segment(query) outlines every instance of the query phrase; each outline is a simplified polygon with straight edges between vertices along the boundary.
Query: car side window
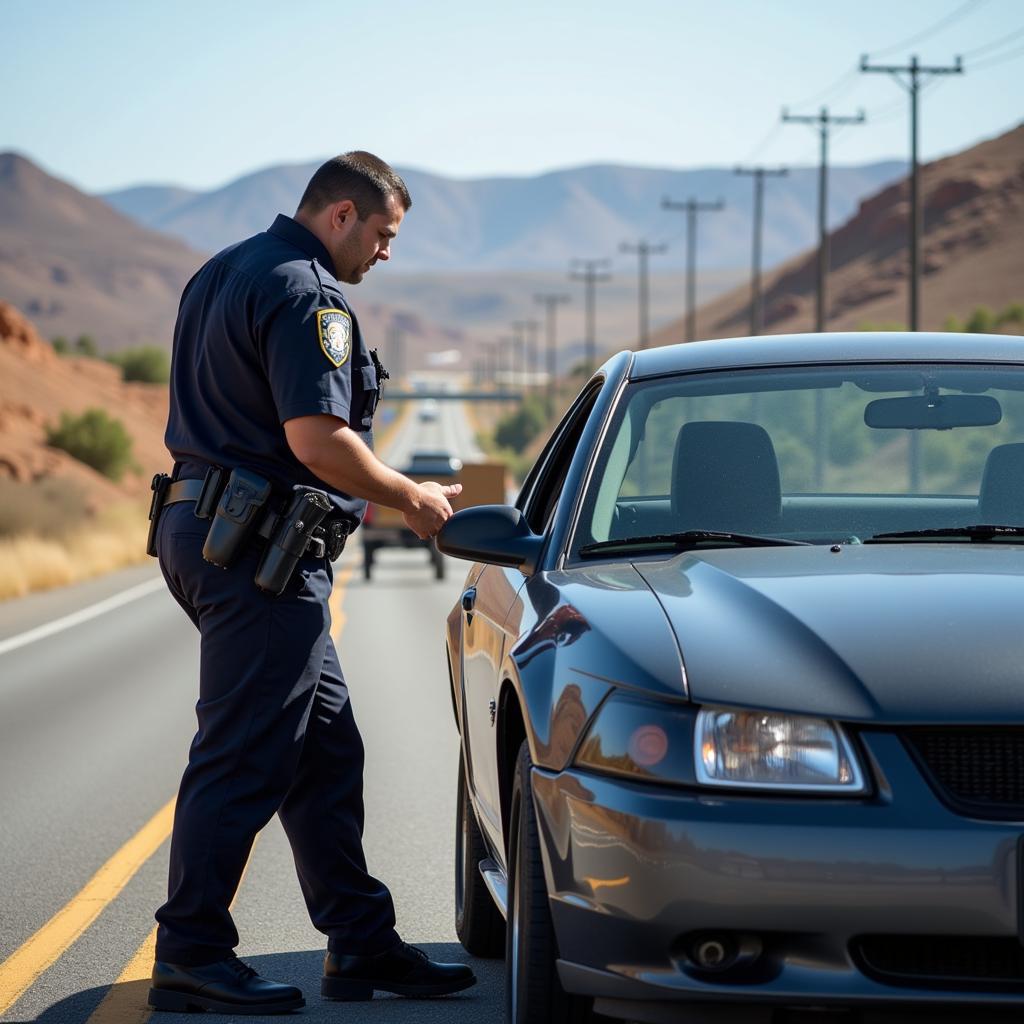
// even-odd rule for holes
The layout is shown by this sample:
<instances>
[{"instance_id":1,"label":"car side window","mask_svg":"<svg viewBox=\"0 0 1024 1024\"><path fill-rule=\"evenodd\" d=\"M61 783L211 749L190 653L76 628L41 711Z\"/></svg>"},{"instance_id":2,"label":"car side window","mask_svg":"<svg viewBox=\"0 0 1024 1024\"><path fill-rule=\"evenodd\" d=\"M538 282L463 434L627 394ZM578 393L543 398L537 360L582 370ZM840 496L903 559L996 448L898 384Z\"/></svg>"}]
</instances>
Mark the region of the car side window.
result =
<instances>
[{"instance_id":1,"label":"car side window","mask_svg":"<svg viewBox=\"0 0 1024 1024\"><path fill-rule=\"evenodd\" d=\"M553 514L565 480L568 469L581 437L586 423L600 390L600 384L596 384L575 403L553 434L552 438L538 460L536 474L527 480L527 484L523 511L532 532L539 535L545 531Z\"/></svg>"}]
</instances>

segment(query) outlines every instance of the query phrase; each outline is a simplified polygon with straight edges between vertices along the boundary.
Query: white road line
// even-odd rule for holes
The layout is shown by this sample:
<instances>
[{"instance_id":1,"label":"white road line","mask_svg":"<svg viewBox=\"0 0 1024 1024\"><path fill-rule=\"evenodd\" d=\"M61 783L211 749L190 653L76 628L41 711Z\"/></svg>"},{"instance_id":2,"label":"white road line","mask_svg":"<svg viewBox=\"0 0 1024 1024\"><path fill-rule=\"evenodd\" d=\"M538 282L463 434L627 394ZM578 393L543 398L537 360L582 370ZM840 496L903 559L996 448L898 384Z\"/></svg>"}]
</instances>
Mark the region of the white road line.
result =
<instances>
[{"instance_id":1,"label":"white road line","mask_svg":"<svg viewBox=\"0 0 1024 1024\"><path fill-rule=\"evenodd\" d=\"M90 620L133 601L165 588L165 582L161 576L118 593L108 598L45 624L0 641L0 655L45 638Z\"/></svg>"}]
</instances>

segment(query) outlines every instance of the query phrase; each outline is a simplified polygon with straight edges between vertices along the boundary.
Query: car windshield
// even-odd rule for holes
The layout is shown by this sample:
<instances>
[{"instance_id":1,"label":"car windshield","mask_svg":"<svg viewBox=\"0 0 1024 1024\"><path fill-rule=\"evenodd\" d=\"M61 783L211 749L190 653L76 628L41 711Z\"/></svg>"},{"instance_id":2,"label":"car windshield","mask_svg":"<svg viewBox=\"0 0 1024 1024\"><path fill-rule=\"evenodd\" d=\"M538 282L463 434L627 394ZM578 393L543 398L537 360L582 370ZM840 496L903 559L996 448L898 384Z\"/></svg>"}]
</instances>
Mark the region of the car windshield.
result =
<instances>
[{"instance_id":1,"label":"car windshield","mask_svg":"<svg viewBox=\"0 0 1024 1024\"><path fill-rule=\"evenodd\" d=\"M1024 526L1024 366L944 364L826 366L687 374L628 384L601 448L583 502L571 553L585 557L613 553L636 540L638 553L674 546L728 546L727 533L827 544L893 541L880 535L949 530L948 542L968 543L980 539L1021 543L1021 531L979 532L962 529L979 525ZM700 531L719 533L721 538L700 538ZM921 540L945 539L928 533Z\"/></svg>"}]
</instances>

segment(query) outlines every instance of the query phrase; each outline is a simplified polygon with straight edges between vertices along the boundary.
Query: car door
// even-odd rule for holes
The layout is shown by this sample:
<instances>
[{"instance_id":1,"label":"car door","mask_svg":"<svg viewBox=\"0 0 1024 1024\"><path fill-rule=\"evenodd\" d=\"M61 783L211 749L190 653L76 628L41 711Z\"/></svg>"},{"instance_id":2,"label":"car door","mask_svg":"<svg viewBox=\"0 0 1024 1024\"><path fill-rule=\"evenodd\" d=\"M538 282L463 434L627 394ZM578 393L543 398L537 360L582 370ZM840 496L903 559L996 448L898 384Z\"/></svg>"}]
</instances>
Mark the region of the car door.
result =
<instances>
[{"instance_id":1,"label":"car door","mask_svg":"<svg viewBox=\"0 0 1024 1024\"><path fill-rule=\"evenodd\" d=\"M518 620L518 615L510 615L525 580L521 571L488 564L463 594L462 614L463 660L462 670L465 755L467 760L469 778L481 824L494 848L501 849L501 823L495 727L500 666L510 639L504 628L507 619Z\"/></svg>"},{"instance_id":2,"label":"car door","mask_svg":"<svg viewBox=\"0 0 1024 1024\"><path fill-rule=\"evenodd\" d=\"M523 587L526 579L520 569L487 565L463 595L462 615L463 631L463 700L467 765L481 825L494 849L503 850L496 720L502 681L501 666L507 652L519 638L524 620ZM599 380L577 399L556 430L527 479L517 503L534 533L545 534L551 523L572 459L576 454L580 438L601 387ZM534 621L534 616L526 616L526 621Z\"/></svg>"}]
</instances>

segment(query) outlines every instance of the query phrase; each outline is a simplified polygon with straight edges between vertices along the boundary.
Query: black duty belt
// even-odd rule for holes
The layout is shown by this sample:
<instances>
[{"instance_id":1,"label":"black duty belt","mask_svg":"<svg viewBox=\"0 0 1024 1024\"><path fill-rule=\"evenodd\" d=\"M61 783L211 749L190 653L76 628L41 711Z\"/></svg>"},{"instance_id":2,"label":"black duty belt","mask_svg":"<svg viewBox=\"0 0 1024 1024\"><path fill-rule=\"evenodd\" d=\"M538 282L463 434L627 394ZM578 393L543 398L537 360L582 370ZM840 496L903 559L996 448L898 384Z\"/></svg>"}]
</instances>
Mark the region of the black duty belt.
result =
<instances>
[{"instance_id":1,"label":"black duty belt","mask_svg":"<svg viewBox=\"0 0 1024 1024\"><path fill-rule=\"evenodd\" d=\"M306 551L318 558L327 557L332 561L341 555L347 535L351 532L351 524L338 516L327 521L324 526L316 528L318 534L310 538ZM199 503L201 499L205 509L211 510L216 504L218 495L208 493L210 476L204 479L192 478L173 481L168 485L162 506L189 501ZM270 540L280 518L278 513L268 510L255 528L255 534L265 540ZM209 518L209 512L200 518Z\"/></svg>"},{"instance_id":2,"label":"black duty belt","mask_svg":"<svg viewBox=\"0 0 1024 1024\"><path fill-rule=\"evenodd\" d=\"M166 496L163 501L163 506L187 501L198 502L203 495L207 480L201 479L184 479L171 482L167 489ZM268 511L256 529L257 535L265 539L269 539L278 518L276 513ZM213 495L211 504L215 504L217 496ZM318 557L324 556L322 552Z\"/></svg>"}]
</instances>

